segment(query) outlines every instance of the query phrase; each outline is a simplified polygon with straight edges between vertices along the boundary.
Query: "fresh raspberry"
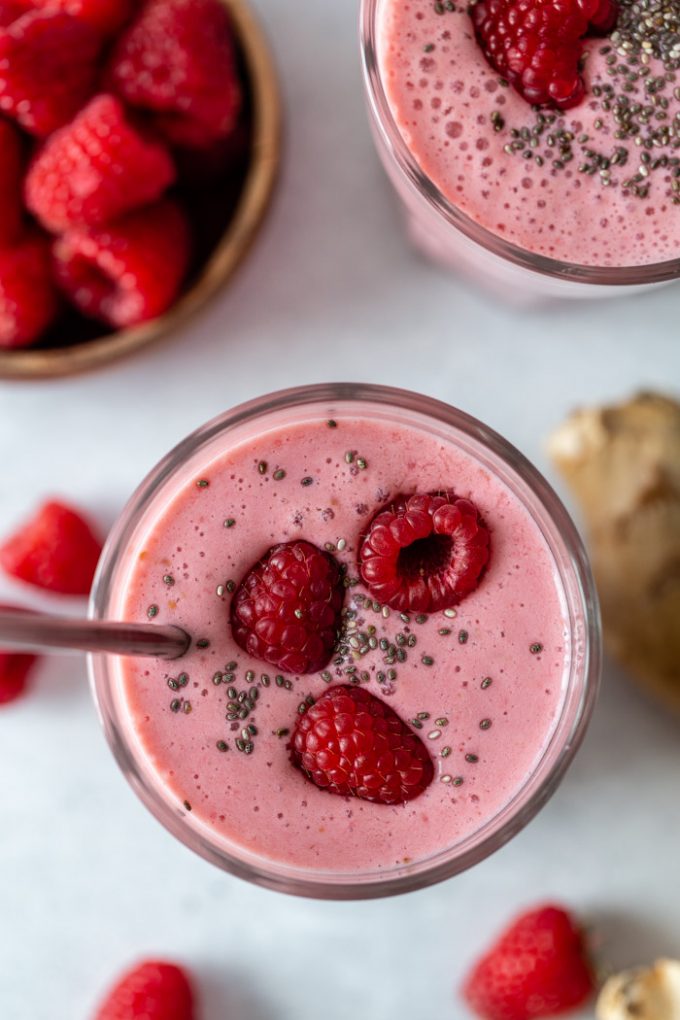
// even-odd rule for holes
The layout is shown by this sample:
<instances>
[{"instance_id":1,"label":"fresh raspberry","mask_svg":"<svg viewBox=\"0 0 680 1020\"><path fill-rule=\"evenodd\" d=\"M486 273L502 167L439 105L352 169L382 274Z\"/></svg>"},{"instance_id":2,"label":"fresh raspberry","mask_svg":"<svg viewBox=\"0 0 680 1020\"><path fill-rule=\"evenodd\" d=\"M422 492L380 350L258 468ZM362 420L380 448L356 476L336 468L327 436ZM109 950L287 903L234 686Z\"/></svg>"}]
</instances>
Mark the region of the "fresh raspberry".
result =
<instances>
[{"instance_id":1,"label":"fresh raspberry","mask_svg":"<svg viewBox=\"0 0 680 1020\"><path fill-rule=\"evenodd\" d=\"M38 660L37 656L29 654L18 653L7 651L0 651L0 706L7 704L17 699L24 693L30 674Z\"/></svg>"},{"instance_id":2,"label":"fresh raspberry","mask_svg":"<svg viewBox=\"0 0 680 1020\"><path fill-rule=\"evenodd\" d=\"M28 133L45 137L68 122L87 100L94 90L97 73L97 61L101 48L101 37L91 26L66 14L48 11L29 11L0 32L0 112L14 118Z\"/></svg>"},{"instance_id":3,"label":"fresh raspberry","mask_svg":"<svg viewBox=\"0 0 680 1020\"><path fill-rule=\"evenodd\" d=\"M480 0L471 7L471 15L478 40L491 66L514 86L529 104L553 106L563 110L577 105L585 96L585 87L580 72L583 37L590 32L601 34L612 30L618 15L618 0Z\"/></svg>"},{"instance_id":4,"label":"fresh raspberry","mask_svg":"<svg viewBox=\"0 0 680 1020\"><path fill-rule=\"evenodd\" d=\"M160 961L148 961L138 965L124 974L112 989L95 1014L95 1020L194 1020L194 996L191 984L185 971L173 964Z\"/></svg>"},{"instance_id":5,"label":"fresh raspberry","mask_svg":"<svg viewBox=\"0 0 680 1020\"><path fill-rule=\"evenodd\" d=\"M53 500L44 504L30 520L0 546L0 566L9 574L25 582L46 590L67 595L88 595L101 551L101 544L88 524L75 509Z\"/></svg>"},{"instance_id":6,"label":"fresh raspberry","mask_svg":"<svg viewBox=\"0 0 680 1020\"><path fill-rule=\"evenodd\" d=\"M21 140L13 125L6 121L0 119L0 249L16 241L21 233L22 221L22 203L23 157Z\"/></svg>"},{"instance_id":7,"label":"fresh raspberry","mask_svg":"<svg viewBox=\"0 0 680 1020\"><path fill-rule=\"evenodd\" d=\"M57 239L53 248L55 278L63 291L84 315L98 319L117 329L128 327L156 317L166 311L177 297L188 265L190 245L188 223L180 207L168 199L135 212L109 225L98 229L74 228Z\"/></svg>"},{"instance_id":8,"label":"fresh raspberry","mask_svg":"<svg viewBox=\"0 0 680 1020\"><path fill-rule=\"evenodd\" d=\"M432 761L422 741L411 731L391 708L364 688L347 685L338 685L327 690L298 720L289 746L292 761L317 787L342 796L352 796L377 803L391 805L403 803L420 795L432 782L434 771Z\"/></svg>"},{"instance_id":9,"label":"fresh raspberry","mask_svg":"<svg viewBox=\"0 0 680 1020\"><path fill-rule=\"evenodd\" d=\"M0 348L17 348L27 346L36 341L56 317L59 307L59 300L52 276L49 241L36 233L12 247L0 249Z\"/></svg>"},{"instance_id":10,"label":"fresh raspberry","mask_svg":"<svg viewBox=\"0 0 680 1020\"><path fill-rule=\"evenodd\" d=\"M505 931L484 957L475 965L464 984L463 995L475 1015L486 1020L528 1020L559 1015L575 1009L587 1001L594 989L593 974L587 956L583 935L568 913L559 906L546 905L523 914Z\"/></svg>"},{"instance_id":11,"label":"fresh raspberry","mask_svg":"<svg viewBox=\"0 0 680 1020\"><path fill-rule=\"evenodd\" d=\"M216 0L151 0L116 44L109 67L109 83L130 105L155 113L155 125L172 143L200 148L228 135L234 128L241 105L242 94L237 75L231 22L224 4Z\"/></svg>"},{"instance_id":12,"label":"fresh raspberry","mask_svg":"<svg viewBox=\"0 0 680 1020\"><path fill-rule=\"evenodd\" d=\"M359 554L361 576L374 599L398 611L433 612L449 608L457 604L477 587L489 560L489 532L472 501L458 498L449 491L426 494L398 495L374 517L362 539Z\"/></svg>"},{"instance_id":13,"label":"fresh raspberry","mask_svg":"<svg viewBox=\"0 0 680 1020\"><path fill-rule=\"evenodd\" d=\"M234 640L250 655L287 672L299 675L318 671L326 666L332 654L339 632L344 594L343 581L338 563L332 556L306 541L300 540L274 546L251 568L240 582L231 602L231 623Z\"/></svg>"},{"instance_id":14,"label":"fresh raspberry","mask_svg":"<svg viewBox=\"0 0 680 1020\"><path fill-rule=\"evenodd\" d=\"M26 201L29 208L50 231L59 232L74 226L100 226L159 198L176 177L173 162L164 146L141 135L127 120L123 106L117 98L102 93L94 98L73 121L50 138L29 169L26 181Z\"/></svg>"},{"instance_id":15,"label":"fresh raspberry","mask_svg":"<svg viewBox=\"0 0 680 1020\"><path fill-rule=\"evenodd\" d=\"M120 30L130 17L137 0L32 0L33 6L38 9L59 10L75 18L86 22L103 35L108 36L114 34Z\"/></svg>"}]
</instances>

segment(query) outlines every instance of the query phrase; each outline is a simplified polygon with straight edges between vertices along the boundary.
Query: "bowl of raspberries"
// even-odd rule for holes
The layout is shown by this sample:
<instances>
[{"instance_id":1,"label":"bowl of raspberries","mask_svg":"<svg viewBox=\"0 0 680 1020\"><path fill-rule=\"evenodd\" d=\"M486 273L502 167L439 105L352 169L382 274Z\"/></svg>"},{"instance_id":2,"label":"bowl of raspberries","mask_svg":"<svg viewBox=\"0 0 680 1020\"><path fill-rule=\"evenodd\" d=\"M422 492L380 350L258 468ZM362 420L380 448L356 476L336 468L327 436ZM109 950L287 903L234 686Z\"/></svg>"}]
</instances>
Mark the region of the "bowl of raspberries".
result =
<instances>
[{"instance_id":1,"label":"bowl of raspberries","mask_svg":"<svg viewBox=\"0 0 680 1020\"><path fill-rule=\"evenodd\" d=\"M262 220L277 176L280 124L278 85L266 41L244 0L0 0L0 377L11 378L65 375L99 365L146 345L168 332L221 287L243 258Z\"/></svg>"}]
</instances>

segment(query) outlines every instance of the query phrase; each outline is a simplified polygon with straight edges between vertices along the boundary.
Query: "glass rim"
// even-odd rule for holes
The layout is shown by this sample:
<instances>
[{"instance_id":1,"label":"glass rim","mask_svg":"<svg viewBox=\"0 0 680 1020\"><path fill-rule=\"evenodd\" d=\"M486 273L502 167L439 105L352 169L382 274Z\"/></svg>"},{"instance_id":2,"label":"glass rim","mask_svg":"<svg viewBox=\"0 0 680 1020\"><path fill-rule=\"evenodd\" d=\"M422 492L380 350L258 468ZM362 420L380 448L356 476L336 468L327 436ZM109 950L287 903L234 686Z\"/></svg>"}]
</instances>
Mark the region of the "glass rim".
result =
<instances>
[{"instance_id":1,"label":"glass rim","mask_svg":"<svg viewBox=\"0 0 680 1020\"><path fill-rule=\"evenodd\" d=\"M99 563L90 599L89 614L92 618L106 618L121 555L156 496L189 459L223 433L278 412L322 405L330 411L335 404L379 404L397 412L406 410L444 426L478 444L504 465L535 499L562 545L575 585L583 623L583 647L580 665L573 656L559 718L529 776L507 804L475 832L430 858L385 873L309 872L260 857L218 846L176 810L145 775L117 716L107 655L87 656L91 690L104 735L126 779L155 818L184 844L221 869L271 889L319 899L349 900L383 897L424 888L459 873L486 858L524 828L556 790L584 736L597 697L602 659L599 610L595 587L585 550L569 514L547 481L517 449L477 419L438 400L405 390L369 384L323 383L278 391L239 405L205 423L176 445L148 474L133 493L110 532ZM581 682L575 707L568 697ZM562 733L564 717L570 710L573 716ZM545 761L552 751L553 759L546 770ZM575 624L571 620L572 644Z\"/></svg>"},{"instance_id":2,"label":"glass rim","mask_svg":"<svg viewBox=\"0 0 680 1020\"><path fill-rule=\"evenodd\" d=\"M387 0L361 0L360 17L360 38L363 76L369 109L382 141L404 180L427 204L433 212L482 248L512 264L547 277L557 277L563 280L596 286L641 286L672 281L680 277L680 257L643 265L600 267L568 262L535 253L502 238L477 222L452 203L420 167L407 146L392 113L381 78L377 53L376 30L376 17L378 6Z\"/></svg>"}]
</instances>

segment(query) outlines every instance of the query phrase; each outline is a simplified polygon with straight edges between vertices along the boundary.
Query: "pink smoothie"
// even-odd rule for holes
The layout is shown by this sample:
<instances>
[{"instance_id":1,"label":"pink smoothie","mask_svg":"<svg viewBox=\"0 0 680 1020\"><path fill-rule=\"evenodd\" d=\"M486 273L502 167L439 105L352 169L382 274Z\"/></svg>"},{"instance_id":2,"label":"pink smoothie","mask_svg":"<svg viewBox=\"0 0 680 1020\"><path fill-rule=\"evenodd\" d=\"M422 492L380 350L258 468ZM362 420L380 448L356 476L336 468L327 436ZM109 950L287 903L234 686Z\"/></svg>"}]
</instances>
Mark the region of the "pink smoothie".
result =
<instances>
[{"instance_id":1,"label":"pink smoothie","mask_svg":"<svg viewBox=\"0 0 680 1020\"><path fill-rule=\"evenodd\" d=\"M585 49L586 100L567 112L536 111L489 66L475 38L466 3L456 3L453 11L430 0L378 0L378 54L381 76L394 119L415 161L451 203L489 231L531 252L577 264L605 267L642 265L677 258L680 251L680 35L668 36L658 51L658 39L651 33L651 54L639 53L639 44L628 45L630 32L636 25L631 0L622 0L618 37L586 40ZM661 8L675 11L672 21L678 25L677 0L658 0ZM669 58L662 47L672 48L675 40L679 49Z\"/></svg>"},{"instance_id":2,"label":"pink smoothie","mask_svg":"<svg viewBox=\"0 0 680 1020\"><path fill-rule=\"evenodd\" d=\"M505 806L527 779L549 740L562 706L572 652L563 591L551 553L535 521L506 485L455 443L414 426L338 415L335 428L316 416L213 451L163 497L162 510L150 516L127 551L114 601L129 620L177 623L188 630L198 644L179 666L131 659L117 665L123 712L131 741L163 796L225 849L316 871L375 872L427 858L469 836ZM395 494L446 488L476 502L492 533L492 559L479 588L452 612L407 619L366 601L366 590L355 581L358 538L375 511ZM302 701L354 676L418 730L435 763L435 780L421 797L391 808L320 791L290 764L286 744ZM248 657L232 640L229 622L230 589L271 545L298 537L332 550L347 571L344 648L325 674L277 677L276 669ZM226 720L229 701L249 709L247 720ZM382 638L394 645L393 664L380 645ZM237 748L242 740L252 744L251 754ZM241 734L251 724L257 732Z\"/></svg>"}]
</instances>

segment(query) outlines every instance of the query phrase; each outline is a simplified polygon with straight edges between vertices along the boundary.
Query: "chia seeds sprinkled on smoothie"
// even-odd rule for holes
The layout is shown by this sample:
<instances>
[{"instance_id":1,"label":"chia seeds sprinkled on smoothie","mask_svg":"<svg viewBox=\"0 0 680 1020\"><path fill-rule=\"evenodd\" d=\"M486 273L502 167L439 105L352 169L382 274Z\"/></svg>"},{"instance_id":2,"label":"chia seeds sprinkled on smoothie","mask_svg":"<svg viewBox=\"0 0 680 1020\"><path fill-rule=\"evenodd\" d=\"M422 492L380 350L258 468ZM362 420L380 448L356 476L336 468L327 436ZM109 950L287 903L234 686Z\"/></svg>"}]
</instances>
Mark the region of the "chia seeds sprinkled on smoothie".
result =
<instances>
[{"instance_id":1,"label":"chia seeds sprinkled on smoothie","mask_svg":"<svg viewBox=\"0 0 680 1020\"><path fill-rule=\"evenodd\" d=\"M680 5L679 0L620 0L618 22L605 44L599 47L599 55L604 57L604 73L609 80L594 79L585 101L594 102L601 113L594 123L595 135L568 131L564 115L552 111L533 107L533 121L509 129L510 140L505 146L506 153L534 159L540 167L546 164L554 171L562 171L574 161L578 174L597 178L603 187L619 187L634 198L646 199L654 186L675 204L680 204L680 114L669 115L672 102L680 100ZM494 130L500 130L497 111L493 111L491 119ZM579 112L576 107L572 114L576 120Z\"/></svg>"}]
</instances>

